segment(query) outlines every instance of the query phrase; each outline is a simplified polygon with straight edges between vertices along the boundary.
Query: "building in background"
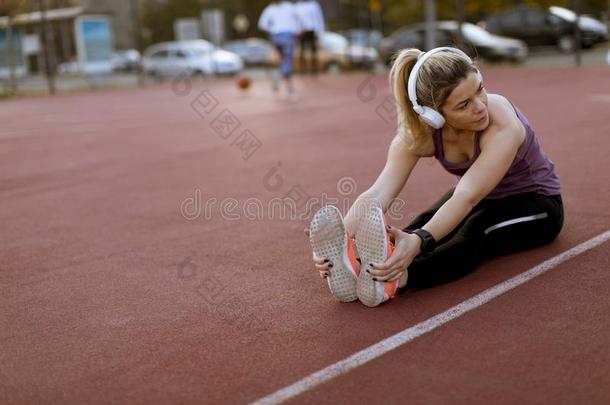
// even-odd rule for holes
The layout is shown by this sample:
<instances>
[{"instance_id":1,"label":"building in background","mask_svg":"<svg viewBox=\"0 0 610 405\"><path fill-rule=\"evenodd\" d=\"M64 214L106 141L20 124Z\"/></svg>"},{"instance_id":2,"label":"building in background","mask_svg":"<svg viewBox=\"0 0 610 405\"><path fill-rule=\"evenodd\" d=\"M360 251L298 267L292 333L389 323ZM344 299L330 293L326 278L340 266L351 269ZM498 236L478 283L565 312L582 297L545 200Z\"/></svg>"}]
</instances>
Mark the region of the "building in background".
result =
<instances>
[{"instance_id":1,"label":"building in background","mask_svg":"<svg viewBox=\"0 0 610 405\"><path fill-rule=\"evenodd\" d=\"M50 47L50 62L54 71L59 66L73 66L67 70L78 70L78 64L94 60L96 66L100 67L103 59L109 57L114 49L128 49L137 48L135 30L133 22L136 15L132 7L137 4L137 0L81 0L73 2L76 6L48 9L45 17L47 22ZM47 62L44 57L41 27L41 12L36 11L17 15L12 19L11 30L13 49L13 58L17 75L22 77L24 73L36 73L44 71ZM7 17L0 17L0 79L8 75L7 27L9 22Z\"/></svg>"},{"instance_id":2,"label":"building in background","mask_svg":"<svg viewBox=\"0 0 610 405\"><path fill-rule=\"evenodd\" d=\"M114 48L122 50L127 49L137 48L135 30L133 18L134 14L132 7L137 7L137 0L80 0L80 4L83 14L101 14L110 16L112 20L114 44Z\"/></svg>"}]
</instances>

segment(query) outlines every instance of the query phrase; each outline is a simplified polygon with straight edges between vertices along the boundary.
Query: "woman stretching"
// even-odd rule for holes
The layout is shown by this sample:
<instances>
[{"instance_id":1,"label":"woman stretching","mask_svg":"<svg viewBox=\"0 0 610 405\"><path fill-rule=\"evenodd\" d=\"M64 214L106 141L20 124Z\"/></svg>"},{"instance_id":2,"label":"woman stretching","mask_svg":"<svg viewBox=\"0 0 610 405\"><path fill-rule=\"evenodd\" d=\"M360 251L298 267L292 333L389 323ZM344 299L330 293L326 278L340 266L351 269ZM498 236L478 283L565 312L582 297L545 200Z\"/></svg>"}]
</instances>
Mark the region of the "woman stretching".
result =
<instances>
[{"instance_id":1,"label":"woman stretching","mask_svg":"<svg viewBox=\"0 0 610 405\"><path fill-rule=\"evenodd\" d=\"M386 165L373 185L356 200L345 217L333 206L322 207L314 216L309 229L304 230L310 239L315 266L326 280L334 297L345 302L358 299L367 306L376 306L415 286L429 286L453 280L471 270L485 258L545 245L555 239L563 226L563 210L559 181L552 162L542 150L533 129L522 112L503 96L486 92L480 70L465 53L456 48L442 47L424 53L415 48L399 52L390 72L390 80L398 110L399 130L389 148ZM434 156L444 169L458 178L457 185L402 230L389 226L384 215L393 199L398 196L420 158Z\"/></svg>"}]
</instances>

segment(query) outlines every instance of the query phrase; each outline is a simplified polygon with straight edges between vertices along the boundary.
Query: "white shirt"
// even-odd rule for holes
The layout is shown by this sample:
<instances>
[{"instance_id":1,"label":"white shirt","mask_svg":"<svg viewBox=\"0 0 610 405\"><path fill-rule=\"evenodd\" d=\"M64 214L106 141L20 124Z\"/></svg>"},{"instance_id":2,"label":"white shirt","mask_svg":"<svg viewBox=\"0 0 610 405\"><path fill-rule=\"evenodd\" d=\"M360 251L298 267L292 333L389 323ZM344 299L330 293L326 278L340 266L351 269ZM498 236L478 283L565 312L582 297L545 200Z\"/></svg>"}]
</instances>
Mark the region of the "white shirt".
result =
<instances>
[{"instance_id":1,"label":"white shirt","mask_svg":"<svg viewBox=\"0 0 610 405\"><path fill-rule=\"evenodd\" d=\"M298 34L302 30L301 23L298 17L295 5L288 1L281 1L280 3L270 4L264 9L259 19L258 26L261 30L267 31L271 34L276 34L286 32Z\"/></svg>"},{"instance_id":2,"label":"white shirt","mask_svg":"<svg viewBox=\"0 0 610 405\"><path fill-rule=\"evenodd\" d=\"M299 1L296 6L298 15L304 31L314 31L318 33L325 31L325 26L323 14L320 4L314 0L308 0L306 1Z\"/></svg>"}]
</instances>

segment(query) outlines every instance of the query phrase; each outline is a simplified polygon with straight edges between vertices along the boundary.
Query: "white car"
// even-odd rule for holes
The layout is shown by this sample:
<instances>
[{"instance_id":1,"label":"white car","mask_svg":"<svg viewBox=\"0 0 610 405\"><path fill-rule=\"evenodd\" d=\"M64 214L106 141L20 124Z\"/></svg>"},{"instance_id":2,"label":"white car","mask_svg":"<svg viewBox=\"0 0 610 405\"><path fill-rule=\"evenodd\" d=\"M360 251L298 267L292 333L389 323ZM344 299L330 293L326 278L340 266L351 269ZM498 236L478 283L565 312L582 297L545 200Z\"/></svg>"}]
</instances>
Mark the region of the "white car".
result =
<instances>
[{"instance_id":1,"label":"white car","mask_svg":"<svg viewBox=\"0 0 610 405\"><path fill-rule=\"evenodd\" d=\"M580 15L578 18L578 27L580 27L582 44L584 48L590 48L596 44L607 41L609 38L609 32L606 24L587 15ZM551 14L573 24L576 20L577 16L573 11L562 7L552 6L548 8ZM564 51L571 51L573 47L573 37L567 37L560 40L559 47Z\"/></svg>"},{"instance_id":2,"label":"white car","mask_svg":"<svg viewBox=\"0 0 610 405\"><path fill-rule=\"evenodd\" d=\"M111 57L111 61L114 71L123 71L127 72L132 71L136 71L141 61L141 55L137 50L133 49L127 49L129 50L118 51L114 52Z\"/></svg>"},{"instance_id":3,"label":"white car","mask_svg":"<svg viewBox=\"0 0 610 405\"><path fill-rule=\"evenodd\" d=\"M186 41L179 41L159 43L150 47L146 50L142 61L144 71L148 74L155 76L177 76L182 74L193 75L199 74L204 75L210 75L214 74L229 75L239 73L244 67L244 62L237 54L216 48L213 44L204 40L190 40Z\"/></svg>"},{"instance_id":4,"label":"white car","mask_svg":"<svg viewBox=\"0 0 610 405\"><path fill-rule=\"evenodd\" d=\"M320 46L320 58L322 65L328 67L334 65L342 69L348 69L356 67L371 68L376 63L379 58L377 50L372 47L360 45L350 45L349 41L344 36L334 32L325 31L319 36Z\"/></svg>"}]
</instances>

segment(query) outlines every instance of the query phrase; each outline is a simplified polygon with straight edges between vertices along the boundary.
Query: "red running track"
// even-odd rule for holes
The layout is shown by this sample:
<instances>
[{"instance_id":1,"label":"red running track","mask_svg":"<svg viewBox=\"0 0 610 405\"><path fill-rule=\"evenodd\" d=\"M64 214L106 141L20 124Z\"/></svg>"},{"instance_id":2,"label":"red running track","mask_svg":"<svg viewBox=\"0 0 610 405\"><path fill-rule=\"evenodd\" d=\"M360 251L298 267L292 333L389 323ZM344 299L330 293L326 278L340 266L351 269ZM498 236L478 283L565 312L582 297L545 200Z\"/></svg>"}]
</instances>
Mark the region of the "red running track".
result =
<instances>
[{"instance_id":1,"label":"red running track","mask_svg":"<svg viewBox=\"0 0 610 405\"><path fill-rule=\"evenodd\" d=\"M609 229L610 70L606 65L579 68L485 68L488 91L503 94L525 112L559 171L567 220L561 236L547 247L491 260L457 282L411 293L377 309L334 302L311 264L309 245L301 230L308 220L272 218L265 212L257 216L255 198L263 204L288 194L335 197L350 202L370 185L383 166L393 126L386 122L387 77L357 74L298 81L300 102L288 103L274 99L266 82L256 82L248 94L239 94L232 81L165 84L148 88L9 100L0 102L0 403L247 403L265 396L389 336L425 320ZM610 399L610 317L609 243L605 243L451 322L363 366L294 398L291 402L478 403L608 403ZM454 180L429 158L420 164L400 197L407 203L389 222L400 227L450 187ZM214 118L226 109L240 125L232 134L215 130ZM258 149L242 149L245 129L262 143ZM219 208L223 199L235 199L234 208L223 211ZM190 105L198 99L198 114Z\"/></svg>"}]
</instances>

